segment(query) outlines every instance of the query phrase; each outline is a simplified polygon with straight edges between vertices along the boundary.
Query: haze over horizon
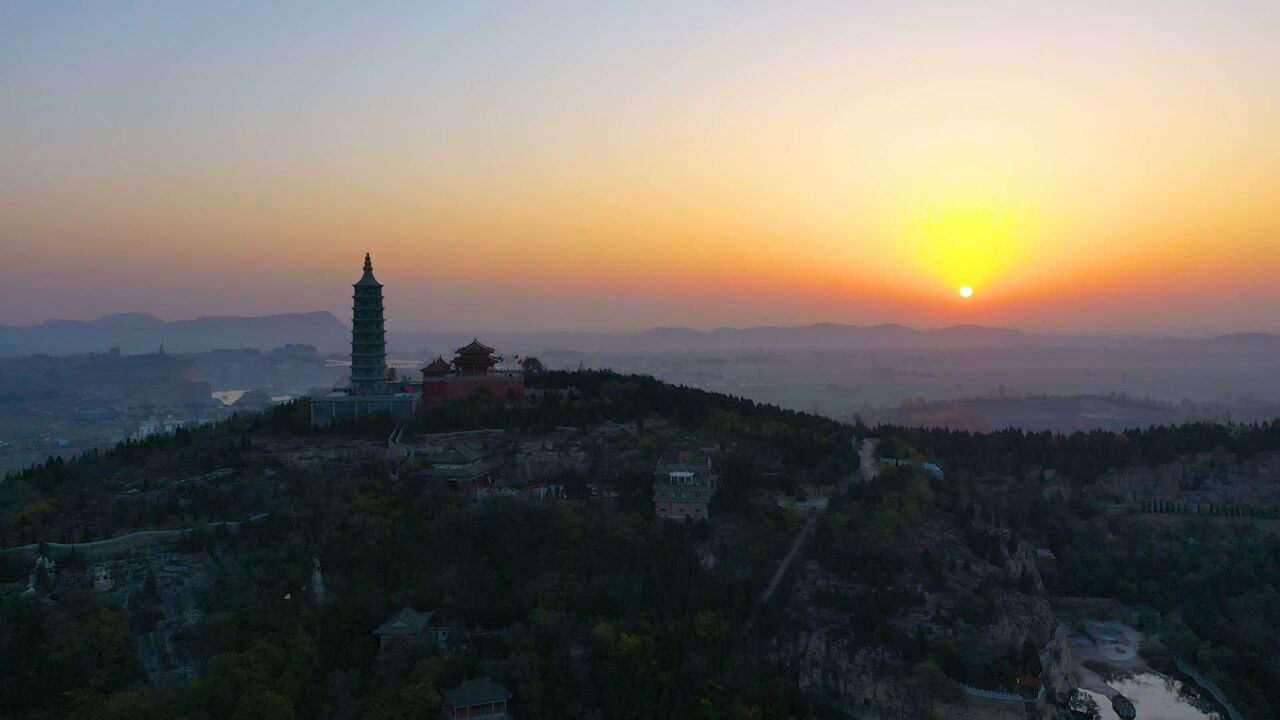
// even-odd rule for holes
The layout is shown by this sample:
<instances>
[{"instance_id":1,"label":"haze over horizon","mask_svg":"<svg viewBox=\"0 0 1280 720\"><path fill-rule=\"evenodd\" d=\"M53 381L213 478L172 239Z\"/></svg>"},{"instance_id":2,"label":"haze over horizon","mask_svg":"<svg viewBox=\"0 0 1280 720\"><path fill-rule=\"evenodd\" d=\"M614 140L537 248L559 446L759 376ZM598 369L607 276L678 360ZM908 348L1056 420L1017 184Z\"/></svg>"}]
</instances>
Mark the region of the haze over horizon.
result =
<instances>
[{"instance_id":1,"label":"haze over horizon","mask_svg":"<svg viewBox=\"0 0 1280 720\"><path fill-rule=\"evenodd\" d=\"M303 5L144 3L127 7L10 4L0 7L0 88L12 101L0 108L0 325L141 311L170 319L328 310L345 321L363 253L372 252L391 330L640 330L655 326L734 327L816 323L1001 326L1039 333L1199 336L1280 329L1280 84L1279 4L1245 3L992 3L978 9L934 2L841 4L780 8L762 4L506 7L431 4L350 10Z\"/></svg>"},{"instance_id":2,"label":"haze over horizon","mask_svg":"<svg viewBox=\"0 0 1280 720\"><path fill-rule=\"evenodd\" d=\"M1238 335L1280 335L1265 331L1177 335L1164 333L1068 333L1038 332L1010 326L961 323L942 325L913 325L891 321L872 323L817 321L791 324L693 325L653 325L623 329L592 329L545 327L460 326L456 327L404 328L389 320L388 327L391 332L413 336L424 334L440 335L495 334L507 335L524 334L533 336L569 334L626 336L666 330L705 333L774 329L799 330L824 327L872 329L896 327L920 333L954 330L997 331L1017 333L1031 337L1044 337L1151 340L1172 339L1208 339ZM49 318L40 322L0 326L7 329L35 329L61 323L81 323L109 328L144 327L153 322L158 324L185 323L214 319L251 320L313 315L317 313L326 313L349 329L351 321L330 310L313 310L284 313L268 313L260 315L213 314L184 317L163 317L147 311L125 311L84 318Z\"/></svg>"}]
</instances>

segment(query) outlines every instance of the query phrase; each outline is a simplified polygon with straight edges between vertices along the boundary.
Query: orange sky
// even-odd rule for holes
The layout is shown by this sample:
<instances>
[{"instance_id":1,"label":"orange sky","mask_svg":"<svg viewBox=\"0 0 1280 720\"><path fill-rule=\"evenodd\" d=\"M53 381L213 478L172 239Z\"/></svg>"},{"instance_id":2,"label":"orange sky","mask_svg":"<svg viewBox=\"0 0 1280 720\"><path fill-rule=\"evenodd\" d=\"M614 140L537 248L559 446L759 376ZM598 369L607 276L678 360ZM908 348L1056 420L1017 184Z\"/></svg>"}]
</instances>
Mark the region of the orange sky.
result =
<instances>
[{"instance_id":1,"label":"orange sky","mask_svg":"<svg viewBox=\"0 0 1280 720\"><path fill-rule=\"evenodd\" d=\"M140 5L126 12L8 5L0 10L0 92L18 100L0 106L0 324L138 310L168 318L330 309L342 318L366 249L388 291L390 325L405 329L621 329L829 321L1002 324L1043 331L1198 334L1280 327L1280 82L1280 11L1274 3L985 4L924 3L765 5L510 8L380 7L361 13L283 7ZM969 301L955 293L965 283L976 289Z\"/></svg>"}]
</instances>

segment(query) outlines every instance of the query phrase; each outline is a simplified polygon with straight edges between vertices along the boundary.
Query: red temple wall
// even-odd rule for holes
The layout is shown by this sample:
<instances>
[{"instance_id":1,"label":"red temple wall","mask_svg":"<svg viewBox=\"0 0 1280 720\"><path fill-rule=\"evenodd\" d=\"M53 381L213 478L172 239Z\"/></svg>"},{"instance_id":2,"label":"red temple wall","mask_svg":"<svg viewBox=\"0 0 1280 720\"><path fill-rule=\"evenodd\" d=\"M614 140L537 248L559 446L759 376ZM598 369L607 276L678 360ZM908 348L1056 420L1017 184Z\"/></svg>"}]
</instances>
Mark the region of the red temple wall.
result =
<instances>
[{"instance_id":1,"label":"red temple wall","mask_svg":"<svg viewBox=\"0 0 1280 720\"><path fill-rule=\"evenodd\" d=\"M466 377L453 376L439 377L424 377L422 385L422 402L426 405L437 404L473 396L483 392L491 394L499 398L504 398L509 394L520 396L524 394L525 385L523 375L516 374L508 376Z\"/></svg>"}]
</instances>

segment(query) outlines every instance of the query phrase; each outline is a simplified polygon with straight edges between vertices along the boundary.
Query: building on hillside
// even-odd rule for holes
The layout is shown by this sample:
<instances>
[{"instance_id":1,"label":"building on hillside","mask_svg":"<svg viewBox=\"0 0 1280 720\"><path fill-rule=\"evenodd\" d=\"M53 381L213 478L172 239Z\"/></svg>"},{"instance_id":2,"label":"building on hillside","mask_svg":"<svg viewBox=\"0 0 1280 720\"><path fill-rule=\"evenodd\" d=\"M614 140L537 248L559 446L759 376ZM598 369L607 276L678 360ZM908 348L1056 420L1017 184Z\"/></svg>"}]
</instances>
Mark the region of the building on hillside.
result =
<instances>
[{"instance_id":1,"label":"building on hillside","mask_svg":"<svg viewBox=\"0 0 1280 720\"><path fill-rule=\"evenodd\" d=\"M522 396L525 391L525 381L523 372L519 370L494 370L500 359L493 356L494 349L474 339L471 343L456 350L454 359L450 362L438 357L422 369L422 402L428 405L436 405L485 393L501 398Z\"/></svg>"},{"instance_id":2,"label":"building on hillside","mask_svg":"<svg viewBox=\"0 0 1280 720\"><path fill-rule=\"evenodd\" d=\"M413 473L413 477L445 483L450 489L470 494L474 494L492 485L494 477L501 465L501 461L488 450L461 443L451 443L439 451L414 456L422 462L423 468Z\"/></svg>"},{"instance_id":3,"label":"building on hillside","mask_svg":"<svg viewBox=\"0 0 1280 720\"><path fill-rule=\"evenodd\" d=\"M438 620L438 616L433 612L420 612L406 606L392 618L377 628L373 634L379 638L379 652L384 653L396 647L414 648L431 644L442 649L448 641L448 628Z\"/></svg>"},{"instance_id":4,"label":"building on hillside","mask_svg":"<svg viewBox=\"0 0 1280 720\"><path fill-rule=\"evenodd\" d=\"M1034 701L1039 699L1043 686L1041 679L1037 676L1027 674L1017 678L1016 683L1018 690L1018 694L1025 700Z\"/></svg>"},{"instance_id":5,"label":"building on hillside","mask_svg":"<svg viewBox=\"0 0 1280 720\"><path fill-rule=\"evenodd\" d=\"M396 418L411 418L415 413L420 398L417 392L403 392L388 368L386 358L385 327L382 286L373 275L370 255L366 254L362 277L353 286L353 307L350 386L346 391L338 391L311 399L311 421L313 426L321 427L352 420L357 417L378 413L387 413Z\"/></svg>"},{"instance_id":6,"label":"building on hillside","mask_svg":"<svg viewBox=\"0 0 1280 720\"><path fill-rule=\"evenodd\" d=\"M660 461L654 469L653 494L654 512L659 517L677 519L692 518L696 520L709 518L709 505L718 488L719 479L712 466L710 458L692 459L679 458L673 461Z\"/></svg>"},{"instance_id":7,"label":"building on hillside","mask_svg":"<svg viewBox=\"0 0 1280 720\"><path fill-rule=\"evenodd\" d=\"M443 703L441 717L447 720L509 720L513 717L508 710L508 703L512 696L503 686L487 678L467 680L457 687L442 691Z\"/></svg>"},{"instance_id":8,"label":"building on hillside","mask_svg":"<svg viewBox=\"0 0 1280 720\"><path fill-rule=\"evenodd\" d=\"M928 462L917 462L909 459L887 458L882 458L880 464L891 467L912 467L918 464L923 470L939 478L943 478L944 474L941 468L937 464Z\"/></svg>"}]
</instances>

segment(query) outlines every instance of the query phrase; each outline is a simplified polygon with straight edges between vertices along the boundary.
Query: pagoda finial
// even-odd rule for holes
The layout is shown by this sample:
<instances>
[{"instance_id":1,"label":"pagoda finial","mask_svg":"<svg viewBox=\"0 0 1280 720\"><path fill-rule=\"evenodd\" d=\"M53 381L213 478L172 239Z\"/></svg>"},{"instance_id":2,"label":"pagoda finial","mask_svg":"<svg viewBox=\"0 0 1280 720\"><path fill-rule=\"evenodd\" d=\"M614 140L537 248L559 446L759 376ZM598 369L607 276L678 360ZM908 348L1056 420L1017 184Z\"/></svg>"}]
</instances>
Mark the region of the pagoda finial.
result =
<instances>
[{"instance_id":1,"label":"pagoda finial","mask_svg":"<svg viewBox=\"0 0 1280 720\"><path fill-rule=\"evenodd\" d=\"M367 252L364 261L364 266L363 268L364 272L371 272L372 268L371 257Z\"/></svg>"}]
</instances>

